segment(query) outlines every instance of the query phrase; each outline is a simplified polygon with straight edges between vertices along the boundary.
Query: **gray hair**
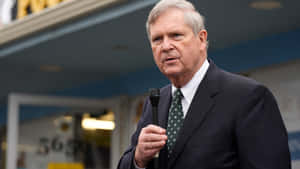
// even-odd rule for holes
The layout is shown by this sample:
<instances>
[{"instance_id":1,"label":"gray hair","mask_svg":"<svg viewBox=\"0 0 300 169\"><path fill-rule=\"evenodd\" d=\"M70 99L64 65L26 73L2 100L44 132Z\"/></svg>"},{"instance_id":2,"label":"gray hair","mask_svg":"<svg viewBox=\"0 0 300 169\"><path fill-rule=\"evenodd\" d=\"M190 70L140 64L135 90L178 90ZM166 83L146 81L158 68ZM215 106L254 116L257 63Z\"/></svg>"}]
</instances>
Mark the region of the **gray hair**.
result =
<instances>
[{"instance_id":1,"label":"gray hair","mask_svg":"<svg viewBox=\"0 0 300 169\"><path fill-rule=\"evenodd\" d=\"M154 23L159 16L164 12L171 8L175 8L184 11L184 17L186 24L190 26L192 29L195 35L196 35L203 29L205 29L204 21L204 17L196 10L193 4L185 0L162 0L156 4L149 14L146 24L146 28L149 40L150 40L150 25Z\"/></svg>"}]
</instances>

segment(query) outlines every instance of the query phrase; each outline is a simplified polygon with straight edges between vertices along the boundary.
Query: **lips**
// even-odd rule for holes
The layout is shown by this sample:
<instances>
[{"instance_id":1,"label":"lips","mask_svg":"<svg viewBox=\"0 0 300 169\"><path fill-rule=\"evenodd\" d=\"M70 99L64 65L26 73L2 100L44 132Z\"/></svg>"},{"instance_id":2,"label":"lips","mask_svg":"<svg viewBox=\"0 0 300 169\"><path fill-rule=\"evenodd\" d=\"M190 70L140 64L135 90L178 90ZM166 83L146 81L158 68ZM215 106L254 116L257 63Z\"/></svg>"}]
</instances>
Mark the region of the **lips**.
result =
<instances>
[{"instance_id":1,"label":"lips","mask_svg":"<svg viewBox=\"0 0 300 169\"><path fill-rule=\"evenodd\" d=\"M171 63L177 60L179 58L177 57L168 57L164 59L163 62L166 63Z\"/></svg>"},{"instance_id":2,"label":"lips","mask_svg":"<svg viewBox=\"0 0 300 169\"><path fill-rule=\"evenodd\" d=\"M168 61L178 59L174 57L169 57L171 58L166 58L165 61Z\"/></svg>"}]
</instances>

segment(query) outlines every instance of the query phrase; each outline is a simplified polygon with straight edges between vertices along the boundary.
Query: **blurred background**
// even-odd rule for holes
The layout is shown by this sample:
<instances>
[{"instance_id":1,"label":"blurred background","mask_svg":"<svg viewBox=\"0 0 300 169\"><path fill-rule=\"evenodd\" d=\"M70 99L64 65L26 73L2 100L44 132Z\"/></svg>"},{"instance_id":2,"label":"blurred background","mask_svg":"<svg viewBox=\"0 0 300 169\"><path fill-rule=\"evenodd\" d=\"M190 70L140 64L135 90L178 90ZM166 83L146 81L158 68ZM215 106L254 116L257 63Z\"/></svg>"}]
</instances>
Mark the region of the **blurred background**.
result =
<instances>
[{"instance_id":1,"label":"blurred background","mask_svg":"<svg viewBox=\"0 0 300 169\"><path fill-rule=\"evenodd\" d=\"M116 168L119 158L128 145L142 111L143 102L149 89L167 85L168 81L155 66L145 29L147 15L157 0L0 0L0 150L0 169L111 169ZM210 0L191 0L199 11L205 16L209 42L208 56L219 66L229 71L253 78L269 87L276 98L289 134L289 144L292 157L293 169L300 169L300 4L299 0L228 0L224 1Z\"/></svg>"}]
</instances>

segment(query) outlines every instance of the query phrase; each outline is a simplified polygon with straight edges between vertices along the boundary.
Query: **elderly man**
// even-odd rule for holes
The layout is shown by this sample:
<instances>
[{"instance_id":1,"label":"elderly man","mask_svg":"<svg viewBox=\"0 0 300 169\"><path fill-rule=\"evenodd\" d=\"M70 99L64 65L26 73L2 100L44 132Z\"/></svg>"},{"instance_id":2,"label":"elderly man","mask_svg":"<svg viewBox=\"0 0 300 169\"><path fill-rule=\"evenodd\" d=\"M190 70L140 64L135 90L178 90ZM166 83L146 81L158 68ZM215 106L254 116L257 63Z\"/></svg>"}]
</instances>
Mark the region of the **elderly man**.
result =
<instances>
[{"instance_id":1,"label":"elderly man","mask_svg":"<svg viewBox=\"0 0 300 169\"><path fill-rule=\"evenodd\" d=\"M149 15L146 27L151 45L155 62L162 73L170 80L171 84L160 89L161 96L158 108L159 126L152 125L151 105L148 98L145 103L143 113L129 148L122 157L118 165L118 169L141 168L152 168L154 155L159 152L159 169L275 169L291 169L287 133L276 102L273 96L267 88L253 80L229 73L218 68L207 56L207 32L204 26L204 20L191 3L184 0L161 0L152 10Z\"/></svg>"}]
</instances>

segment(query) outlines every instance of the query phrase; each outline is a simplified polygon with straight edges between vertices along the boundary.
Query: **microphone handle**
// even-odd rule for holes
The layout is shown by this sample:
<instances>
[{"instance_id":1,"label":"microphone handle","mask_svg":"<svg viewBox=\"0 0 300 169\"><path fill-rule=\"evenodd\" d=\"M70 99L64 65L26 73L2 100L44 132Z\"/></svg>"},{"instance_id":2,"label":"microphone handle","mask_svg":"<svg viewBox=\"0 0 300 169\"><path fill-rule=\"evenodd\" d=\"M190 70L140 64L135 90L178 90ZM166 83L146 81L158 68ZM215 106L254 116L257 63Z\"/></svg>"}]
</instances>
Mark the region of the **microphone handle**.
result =
<instances>
[{"instance_id":1,"label":"microphone handle","mask_svg":"<svg viewBox=\"0 0 300 169\"><path fill-rule=\"evenodd\" d=\"M153 116L152 121L153 119L153 124L158 126L159 125L158 122L158 108L157 106L153 106L152 109ZM153 165L154 169L159 169L159 153L156 153L155 157L153 159Z\"/></svg>"},{"instance_id":2,"label":"microphone handle","mask_svg":"<svg viewBox=\"0 0 300 169\"><path fill-rule=\"evenodd\" d=\"M158 122L158 107L157 106L153 106L152 109L152 114L153 112L152 117L153 124L158 126L159 125Z\"/></svg>"},{"instance_id":3,"label":"microphone handle","mask_svg":"<svg viewBox=\"0 0 300 169\"><path fill-rule=\"evenodd\" d=\"M154 169L159 169L159 153L157 153L153 159L153 165Z\"/></svg>"},{"instance_id":4,"label":"microphone handle","mask_svg":"<svg viewBox=\"0 0 300 169\"><path fill-rule=\"evenodd\" d=\"M158 119L158 106L160 95L160 90L158 89L151 89L150 92L150 100L152 107L152 124L153 124L157 126L159 126ZM153 159L153 165L154 169L159 169L159 153L160 152L156 153Z\"/></svg>"}]
</instances>

